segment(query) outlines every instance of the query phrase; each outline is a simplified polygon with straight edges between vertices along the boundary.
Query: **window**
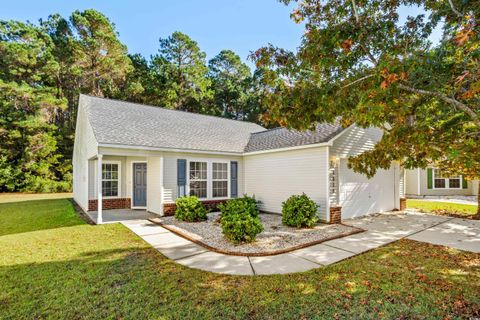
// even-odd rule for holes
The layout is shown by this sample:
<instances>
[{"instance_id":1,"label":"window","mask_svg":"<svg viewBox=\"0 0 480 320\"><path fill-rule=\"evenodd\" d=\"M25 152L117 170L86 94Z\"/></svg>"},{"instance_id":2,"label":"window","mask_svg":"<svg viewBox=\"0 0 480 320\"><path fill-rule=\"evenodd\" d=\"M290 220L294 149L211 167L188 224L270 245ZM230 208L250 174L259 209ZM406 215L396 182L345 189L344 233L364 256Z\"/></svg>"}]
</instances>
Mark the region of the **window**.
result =
<instances>
[{"instance_id":1,"label":"window","mask_svg":"<svg viewBox=\"0 0 480 320\"><path fill-rule=\"evenodd\" d=\"M212 194L213 197L228 197L228 163L215 163L215 161L212 165Z\"/></svg>"},{"instance_id":2,"label":"window","mask_svg":"<svg viewBox=\"0 0 480 320\"><path fill-rule=\"evenodd\" d=\"M190 181L189 185L190 189L190 194L199 198L207 198L207 162L197 162L191 161L189 164L189 177Z\"/></svg>"},{"instance_id":3,"label":"window","mask_svg":"<svg viewBox=\"0 0 480 320\"><path fill-rule=\"evenodd\" d=\"M434 188L437 189L460 189L462 185L462 177L460 176L452 176L450 177L444 174L441 170L437 169L434 169Z\"/></svg>"},{"instance_id":4,"label":"window","mask_svg":"<svg viewBox=\"0 0 480 320\"><path fill-rule=\"evenodd\" d=\"M102 163L102 195L106 197L118 197L119 191L119 164L115 163Z\"/></svg>"}]
</instances>

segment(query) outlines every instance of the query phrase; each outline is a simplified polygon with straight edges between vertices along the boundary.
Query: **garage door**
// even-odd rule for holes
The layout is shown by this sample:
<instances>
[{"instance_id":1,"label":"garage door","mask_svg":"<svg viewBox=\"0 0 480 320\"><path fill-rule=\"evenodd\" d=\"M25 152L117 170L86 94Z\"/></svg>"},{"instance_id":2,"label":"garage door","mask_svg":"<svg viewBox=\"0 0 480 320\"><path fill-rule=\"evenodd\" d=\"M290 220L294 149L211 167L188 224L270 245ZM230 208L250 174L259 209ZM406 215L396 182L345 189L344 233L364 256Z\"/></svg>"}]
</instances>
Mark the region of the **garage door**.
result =
<instances>
[{"instance_id":1,"label":"garage door","mask_svg":"<svg viewBox=\"0 0 480 320\"><path fill-rule=\"evenodd\" d=\"M379 170L373 178L369 179L364 175L355 173L347 167L347 159L341 159L339 171L339 198L342 209L342 218L351 218L373 213L389 211L395 208L395 170L394 166L389 170Z\"/></svg>"}]
</instances>

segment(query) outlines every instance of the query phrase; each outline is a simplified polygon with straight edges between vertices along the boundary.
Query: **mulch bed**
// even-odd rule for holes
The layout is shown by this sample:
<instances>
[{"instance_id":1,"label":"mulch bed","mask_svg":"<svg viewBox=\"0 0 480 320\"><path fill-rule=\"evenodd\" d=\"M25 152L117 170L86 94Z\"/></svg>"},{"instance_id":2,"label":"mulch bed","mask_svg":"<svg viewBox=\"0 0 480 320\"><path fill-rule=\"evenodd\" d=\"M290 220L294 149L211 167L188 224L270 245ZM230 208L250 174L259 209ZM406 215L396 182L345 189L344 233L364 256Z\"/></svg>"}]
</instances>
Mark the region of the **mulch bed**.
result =
<instances>
[{"instance_id":1,"label":"mulch bed","mask_svg":"<svg viewBox=\"0 0 480 320\"><path fill-rule=\"evenodd\" d=\"M176 234L191 241L218 253L241 256L264 256L281 254L327 241L358 233L364 231L362 229L342 224L324 224L320 223L312 228L304 228L300 229L284 226L281 222L281 216L276 214L260 214L260 219L264 227L264 231L258 235L255 242L240 244L234 244L230 242L223 236L221 226L218 222L219 212L208 213L208 220L203 222L185 222L177 220L173 216L150 219L154 223L158 224Z\"/></svg>"}]
</instances>

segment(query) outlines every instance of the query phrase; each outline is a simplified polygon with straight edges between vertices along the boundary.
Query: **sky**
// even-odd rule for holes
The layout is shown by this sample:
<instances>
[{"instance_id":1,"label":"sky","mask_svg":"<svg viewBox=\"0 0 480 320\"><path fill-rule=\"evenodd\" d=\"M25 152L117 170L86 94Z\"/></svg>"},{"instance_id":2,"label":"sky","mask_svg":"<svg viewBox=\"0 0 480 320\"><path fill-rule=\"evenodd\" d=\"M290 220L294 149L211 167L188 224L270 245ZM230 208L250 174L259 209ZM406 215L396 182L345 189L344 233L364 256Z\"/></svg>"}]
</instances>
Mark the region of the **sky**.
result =
<instances>
[{"instance_id":1,"label":"sky","mask_svg":"<svg viewBox=\"0 0 480 320\"><path fill-rule=\"evenodd\" d=\"M224 49L231 49L253 68L253 63L247 60L249 53L269 43L293 51L299 46L304 26L293 23L289 16L295 5L288 7L275 0L119 0L84 0L80 1L52 0L3 0L0 9L0 19L27 21L37 23L40 18L47 18L50 14L59 13L66 18L75 10L95 9L103 13L115 24L121 40L128 47L129 53L139 53L148 58L157 52L159 47L159 38L166 38L175 31L184 32L198 43L202 51L206 52L208 60ZM401 8L400 13L401 17L418 14L420 10L416 8ZM437 41L439 33L432 38Z\"/></svg>"},{"instance_id":2,"label":"sky","mask_svg":"<svg viewBox=\"0 0 480 320\"><path fill-rule=\"evenodd\" d=\"M53 13L58 13L67 18L74 10L95 9L103 13L115 24L122 43L126 44L130 53L140 53L147 58L158 51L160 37L164 38L176 31L184 32L197 42L202 50L206 52L207 59L211 59L223 49L229 49L235 51L246 63L249 53L269 43L288 49L293 50L300 44L300 39L303 32L302 26L294 23L289 16L293 6L289 8L275 0L129 0L94 0L73 1L51 0L17 0L13 1L2 1L0 12L0 20L18 20L36 23L39 18L46 18ZM251 62L247 63L252 66Z\"/></svg>"}]
</instances>

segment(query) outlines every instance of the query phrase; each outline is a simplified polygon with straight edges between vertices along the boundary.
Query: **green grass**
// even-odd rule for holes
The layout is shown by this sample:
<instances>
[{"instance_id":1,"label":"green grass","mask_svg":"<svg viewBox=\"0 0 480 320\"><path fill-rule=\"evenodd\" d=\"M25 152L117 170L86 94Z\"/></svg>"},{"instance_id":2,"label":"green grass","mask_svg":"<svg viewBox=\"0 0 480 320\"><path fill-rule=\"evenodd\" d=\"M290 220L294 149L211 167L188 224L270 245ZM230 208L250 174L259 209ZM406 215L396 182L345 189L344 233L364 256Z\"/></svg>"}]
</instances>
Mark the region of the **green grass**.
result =
<instances>
[{"instance_id":1,"label":"green grass","mask_svg":"<svg viewBox=\"0 0 480 320\"><path fill-rule=\"evenodd\" d=\"M437 214L442 215L458 217L465 218L471 218L475 215L477 210L477 206L473 205L442 202L426 201L417 200L411 199L407 199L407 208L414 208L424 212Z\"/></svg>"},{"instance_id":2,"label":"green grass","mask_svg":"<svg viewBox=\"0 0 480 320\"><path fill-rule=\"evenodd\" d=\"M11 203L0 205L0 319L42 319L46 318L65 319L180 319L185 318L208 319L216 318L227 319L268 319L355 318L443 318L480 317L480 255L411 241L403 240L328 267L298 274L254 277L220 275L187 268L168 260L119 223L91 227L72 216L72 204L66 200L45 200L38 202ZM21 214L24 219L17 219L17 233L6 221L17 214ZM51 221L52 227L46 228L46 221ZM58 211L64 211L64 218Z\"/></svg>"},{"instance_id":3,"label":"green grass","mask_svg":"<svg viewBox=\"0 0 480 320\"><path fill-rule=\"evenodd\" d=\"M57 199L63 199L72 198L72 193L0 193L0 204L3 203L19 202L24 201L38 200Z\"/></svg>"}]
</instances>

